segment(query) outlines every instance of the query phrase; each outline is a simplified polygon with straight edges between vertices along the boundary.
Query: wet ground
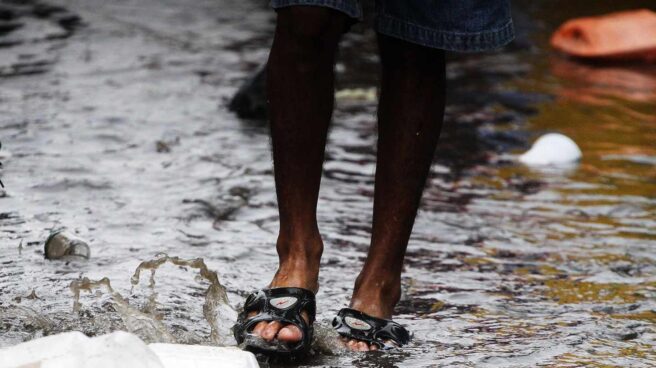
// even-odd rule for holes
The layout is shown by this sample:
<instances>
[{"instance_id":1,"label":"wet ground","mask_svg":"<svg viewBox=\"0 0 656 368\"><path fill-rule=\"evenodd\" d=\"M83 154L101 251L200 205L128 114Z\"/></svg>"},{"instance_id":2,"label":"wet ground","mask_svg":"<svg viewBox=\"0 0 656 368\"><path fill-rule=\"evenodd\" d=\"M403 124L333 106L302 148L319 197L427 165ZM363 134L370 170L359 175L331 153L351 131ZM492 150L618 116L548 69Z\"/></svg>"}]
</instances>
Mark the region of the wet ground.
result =
<instances>
[{"instance_id":1,"label":"wet ground","mask_svg":"<svg viewBox=\"0 0 656 368\"><path fill-rule=\"evenodd\" d=\"M51 2L65 9L45 11L34 3L0 0L0 157L4 190L0 190L0 347L75 328L93 336L116 329L132 330L147 341L234 345L228 329L245 294L267 284L276 266L275 244L277 217L266 124L256 120L240 120L224 106L239 86L265 60L274 17L262 1L74 0ZM565 18L617 9L617 2L597 1L593 10L581 1L536 1L517 9L518 41L502 53L450 57L447 122L409 248L397 319L415 332L414 342L400 353L344 353L328 327L334 312L346 305L369 240L375 151L375 108L370 89L376 85L374 34L362 26L345 39L339 70L338 89L363 88L365 93L339 93L319 206L320 227L326 244L321 280L316 351L302 366L645 367L656 365L656 66L586 65L552 54L546 46L549 33ZM514 155L527 148L534 138L547 131L563 132L578 142L584 154L581 164L567 170L534 170L514 163ZM43 258L43 241L52 230L63 227L90 241L91 260L49 261ZM649 1L627 1L622 7L648 6Z\"/></svg>"}]
</instances>

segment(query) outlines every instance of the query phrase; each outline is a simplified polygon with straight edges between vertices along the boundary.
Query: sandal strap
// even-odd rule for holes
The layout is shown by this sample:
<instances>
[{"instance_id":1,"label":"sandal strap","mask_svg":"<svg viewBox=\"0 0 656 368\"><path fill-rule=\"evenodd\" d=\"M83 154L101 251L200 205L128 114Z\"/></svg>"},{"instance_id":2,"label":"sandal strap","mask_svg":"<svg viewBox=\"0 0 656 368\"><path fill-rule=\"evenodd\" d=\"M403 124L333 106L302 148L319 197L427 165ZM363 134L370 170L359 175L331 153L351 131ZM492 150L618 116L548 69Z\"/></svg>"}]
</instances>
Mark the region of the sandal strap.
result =
<instances>
[{"instance_id":1,"label":"sandal strap","mask_svg":"<svg viewBox=\"0 0 656 368\"><path fill-rule=\"evenodd\" d=\"M411 337L407 329L396 322L371 316L359 311L349 308L342 308L332 322L333 326L341 336L367 342L367 343L376 345L379 349L390 349L402 346L408 343ZM394 342L396 346L386 343L386 339Z\"/></svg>"},{"instance_id":2,"label":"sandal strap","mask_svg":"<svg viewBox=\"0 0 656 368\"><path fill-rule=\"evenodd\" d=\"M280 344L271 347L270 352L285 353L298 353L309 349L313 334L313 324L315 320L316 310L316 302L314 293L308 289L289 287L282 288L264 289L251 293L247 298L233 330L235 338L240 345L246 336L257 323L264 321L276 321L297 326L302 333L302 339L295 344L291 345L287 352L280 349ZM309 316L309 324L302 316L304 310ZM253 312L258 312L255 316L249 318L248 315ZM262 350L262 346L257 348Z\"/></svg>"}]
</instances>

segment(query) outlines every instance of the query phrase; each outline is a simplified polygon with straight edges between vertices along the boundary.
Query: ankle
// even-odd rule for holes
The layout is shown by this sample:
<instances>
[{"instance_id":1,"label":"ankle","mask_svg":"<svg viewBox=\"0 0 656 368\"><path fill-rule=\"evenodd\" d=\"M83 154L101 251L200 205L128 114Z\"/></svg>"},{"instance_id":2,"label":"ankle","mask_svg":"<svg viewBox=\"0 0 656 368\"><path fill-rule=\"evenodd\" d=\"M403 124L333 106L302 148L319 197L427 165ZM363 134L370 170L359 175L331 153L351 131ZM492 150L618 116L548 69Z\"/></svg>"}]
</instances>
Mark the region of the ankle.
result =
<instances>
[{"instance_id":1,"label":"ankle","mask_svg":"<svg viewBox=\"0 0 656 368\"><path fill-rule=\"evenodd\" d=\"M306 236L290 236L281 232L278 239L277 246L279 257L279 267L271 283L270 287L299 287L311 290L316 293L318 290L318 280L320 261L323 249L323 244L317 230L316 233Z\"/></svg>"},{"instance_id":2,"label":"ankle","mask_svg":"<svg viewBox=\"0 0 656 368\"><path fill-rule=\"evenodd\" d=\"M277 250L279 257L279 262L281 266L304 269L308 268L318 270L323 250L323 243L320 235L316 227L309 231L302 232L296 231L297 232L281 231L278 237L277 244Z\"/></svg>"},{"instance_id":3,"label":"ankle","mask_svg":"<svg viewBox=\"0 0 656 368\"><path fill-rule=\"evenodd\" d=\"M304 260L295 259L293 260L289 260L279 264L279 267L269 287L298 287L310 290L316 293L319 287L318 282L319 269L318 264L316 265L305 262Z\"/></svg>"},{"instance_id":4,"label":"ankle","mask_svg":"<svg viewBox=\"0 0 656 368\"><path fill-rule=\"evenodd\" d=\"M350 307L376 317L383 318L391 318L394 308L400 299L401 295L401 286L400 277L391 276L388 273L376 275L368 275L360 274L356 281Z\"/></svg>"}]
</instances>

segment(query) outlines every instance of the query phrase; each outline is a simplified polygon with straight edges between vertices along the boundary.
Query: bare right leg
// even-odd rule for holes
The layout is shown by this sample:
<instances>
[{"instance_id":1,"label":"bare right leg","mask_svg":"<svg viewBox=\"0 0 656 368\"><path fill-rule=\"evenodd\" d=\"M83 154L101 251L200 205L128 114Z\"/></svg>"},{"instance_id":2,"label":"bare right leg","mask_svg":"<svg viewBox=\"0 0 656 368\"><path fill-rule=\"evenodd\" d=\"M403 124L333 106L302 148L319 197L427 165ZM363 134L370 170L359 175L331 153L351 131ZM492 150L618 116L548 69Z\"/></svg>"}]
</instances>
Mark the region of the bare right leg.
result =
<instances>
[{"instance_id":1,"label":"bare right leg","mask_svg":"<svg viewBox=\"0 0 656 368\"><path fill-rule=\"evenodd\" d=\"M318 274L323 245L316 222L316 211L327 133L332 114L334 98L334 67L337 48L340 37L348 28L349 18L341 13L327 8L308 6L292 6L278 10L276 31L268 62L267 96L268 94L275 179L280 218L280 228L277 244L279 267L269 287L300 287L316 292L318 288ZM293 325L285 326L279 322L261 322L251 331L266 340L299 341L302 337L300 329Z\"/></svg>"}]
</instances>

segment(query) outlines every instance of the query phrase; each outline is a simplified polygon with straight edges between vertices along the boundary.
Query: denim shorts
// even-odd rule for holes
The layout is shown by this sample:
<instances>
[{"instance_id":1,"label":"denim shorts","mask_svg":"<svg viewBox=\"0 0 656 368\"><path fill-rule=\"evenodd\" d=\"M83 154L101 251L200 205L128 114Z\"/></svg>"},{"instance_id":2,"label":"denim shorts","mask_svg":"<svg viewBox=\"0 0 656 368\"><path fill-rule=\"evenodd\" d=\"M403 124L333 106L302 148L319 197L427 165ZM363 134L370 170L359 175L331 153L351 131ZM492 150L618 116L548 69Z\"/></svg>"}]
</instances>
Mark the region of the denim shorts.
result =
<instances>
[{"instance_id":1,"label":"denim shorts","mask_svg":"<svg viewBox=\"0 0 656 368\"><path fill-rule=\"evenodd\" d=\"M451 51L470 52L493 50L509 43L514 37L514 33L509 0L375 0L375 29L379 33L424 46ZM363 18L362 7L359 0L271 0L271 6L275 9L298 5L322 6L331 8L344 13L350 17L359 20Z\"/></svg>"}]
</instances>

